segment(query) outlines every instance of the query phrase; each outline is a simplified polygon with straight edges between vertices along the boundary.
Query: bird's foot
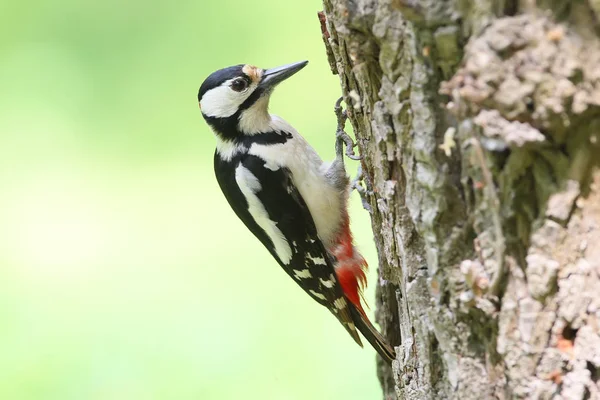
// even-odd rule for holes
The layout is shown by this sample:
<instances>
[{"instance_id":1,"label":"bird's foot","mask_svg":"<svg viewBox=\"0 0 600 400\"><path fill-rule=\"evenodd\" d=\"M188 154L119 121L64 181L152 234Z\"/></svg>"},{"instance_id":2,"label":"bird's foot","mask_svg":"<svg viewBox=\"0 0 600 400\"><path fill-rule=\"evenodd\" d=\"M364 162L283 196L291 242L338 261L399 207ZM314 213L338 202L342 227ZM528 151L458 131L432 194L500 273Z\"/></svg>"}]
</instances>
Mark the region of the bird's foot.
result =
<instances>
[{"instance_id":1,"label":"bird's foot","mask_svg":"<svg viewBox=\"0 0 600 400\"><path fill-rule=\"evenodd\" d=\"M362 166L359 164L356 177L351 181L350 185L351 189L356 190L359 194L363 208L372 214L372 208L369 202L368 198L374 194L371 182L367 175L363 173ZM364 182L364 187L362 183L362 182Z\"/></svg>"},{"instance_id":2,"label":"bird's foot","mask_svg":"<svg viewBox=\"0 0 600 400\"><path fill-rule=\"evenodd\" d=\"M343 163L344 144L346 147L345 155L352 160L359 160L363 157L355 154L354 149L356 145L350 136L344 130L346 121L348 117L347 111L342 108L341 103L343 101L343 97L341 97L336 101L334 109L337 119L336 142L335 148L336 154L336 158Z\"/></svg>"}]
</instances>

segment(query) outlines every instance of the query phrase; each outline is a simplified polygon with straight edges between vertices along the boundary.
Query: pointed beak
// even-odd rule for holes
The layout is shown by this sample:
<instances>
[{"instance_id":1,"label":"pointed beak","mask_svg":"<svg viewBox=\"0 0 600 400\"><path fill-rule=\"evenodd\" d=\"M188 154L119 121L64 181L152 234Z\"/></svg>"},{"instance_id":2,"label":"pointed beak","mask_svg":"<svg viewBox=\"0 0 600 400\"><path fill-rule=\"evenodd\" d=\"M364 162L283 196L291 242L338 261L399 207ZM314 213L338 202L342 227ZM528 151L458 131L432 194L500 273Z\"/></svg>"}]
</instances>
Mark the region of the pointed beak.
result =
<instances>
[{"instance_id":1,"label":"pointed beak","mask_svg":"<svg viewBox=\"0 0 600 400\"><path fill-rule=\"evenodd\" d=\"M264 90L269 90L281 82L290 77L303 68L307 65L308 61L303 61L289 64L274 68L268 69L264 71L262 79L258 86Z\"/></svg>"}]
</instances>

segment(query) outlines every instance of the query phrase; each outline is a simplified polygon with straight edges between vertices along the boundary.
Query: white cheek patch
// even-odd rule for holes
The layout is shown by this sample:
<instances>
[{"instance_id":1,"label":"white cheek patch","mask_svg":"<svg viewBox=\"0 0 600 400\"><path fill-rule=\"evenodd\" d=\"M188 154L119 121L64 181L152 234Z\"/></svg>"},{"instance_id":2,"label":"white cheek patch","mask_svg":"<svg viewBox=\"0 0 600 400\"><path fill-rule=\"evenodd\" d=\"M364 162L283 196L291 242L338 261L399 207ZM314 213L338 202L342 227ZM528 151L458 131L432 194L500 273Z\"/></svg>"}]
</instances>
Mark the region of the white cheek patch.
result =
<instances>
[{"instance_id":1,"label":"white cheek patch","mask_svg":"<svg viewBox=\"0 0 600 400\"><path fill-rule=\"evenodd\" d=\"M235 174L236 183L237 183L248 204L248 211L260 228L263 229L275 247L275 251L278 257L284 264L288 264L292 257L292 251L288 242L281 231L277 226L276 222L271 220L264 206L256 194L262 189L260 182L252 173L252 172L240 164L236 169Z\"/></svg>"},{"instance_id":2,"label":"white cheek patch","mask_svg":"<svg viewBox=\"0 0 600 400\"><path fill-rule=\"evenodd\" d=\"M239 107L252 93L256 88L257 84L251 84L244 92L236 92L229 87L234 78L226 81L219 86L208 91L203 95L199 105L203 114L209 117L224 118L229 117L236 113Z\"/></svg>"}]
</instances>

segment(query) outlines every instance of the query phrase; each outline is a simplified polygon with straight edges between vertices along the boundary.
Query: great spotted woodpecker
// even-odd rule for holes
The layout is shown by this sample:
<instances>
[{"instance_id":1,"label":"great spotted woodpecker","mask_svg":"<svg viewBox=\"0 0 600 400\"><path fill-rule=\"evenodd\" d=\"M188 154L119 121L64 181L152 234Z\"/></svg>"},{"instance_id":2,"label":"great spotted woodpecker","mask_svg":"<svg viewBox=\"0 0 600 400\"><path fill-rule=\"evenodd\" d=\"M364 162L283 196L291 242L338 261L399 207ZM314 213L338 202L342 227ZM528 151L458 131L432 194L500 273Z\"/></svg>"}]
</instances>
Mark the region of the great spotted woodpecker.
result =
<instances>
[{"instance_id":1,"label":"great spotted woodpecker","mask_svg":"<svg viewBox=\"0 0 600 400\"><path fill-rule=\"evenodd\" d=\"M363 334L385 361L390 362L395 358L394 350L368 320L360 301L361 290L366 281L365 273L366 263L353 244L347 208L349 181L344 168L341 151L333 162L326 163L294 128L282 119L268 113L269 98L275 86L304 67L308 61L304 61L266 70L249 65L238 65L213 72L201 85L198 95L199 105L203 116L216 136L216 151L214 157L214 168L219 185L234 212L262 243L290 277L316 301L330 310L338 319L356 342L362 346L357 330Z\"/></svg>"}]
</instances>

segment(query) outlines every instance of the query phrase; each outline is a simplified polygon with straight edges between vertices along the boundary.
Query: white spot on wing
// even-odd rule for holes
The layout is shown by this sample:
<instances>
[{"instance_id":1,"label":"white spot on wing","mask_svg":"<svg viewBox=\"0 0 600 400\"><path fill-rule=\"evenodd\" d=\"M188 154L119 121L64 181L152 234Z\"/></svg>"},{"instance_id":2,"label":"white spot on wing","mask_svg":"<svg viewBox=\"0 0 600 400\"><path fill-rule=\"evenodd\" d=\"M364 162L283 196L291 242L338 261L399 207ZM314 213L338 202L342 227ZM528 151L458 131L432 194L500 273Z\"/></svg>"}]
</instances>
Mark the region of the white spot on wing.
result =
<instances>
[{"instance_id":1,"label":"white spot on wing","mask_svg":"<svg viewBox=\"0 0 600 400\"><path fill-rule=\"evenodd\" d=\"M325 280L321 278L320 279L321 284L327 288L332 288L334 286L335 282L332 280Z\"/></svg>"},{"instance_id":2,"label":"white spot on wing","mask_svg":"<svg viewBox=\"0 0 600 400\"><path fill-rule=\"evenodd\" d=\"M296 278L303 279L311 278L312 276L310 270L306 269L302 270L299 270L301 271L295 270L293 271Z\"/></svg>"},{"instance_id":3,"label":"white spot on wing","mask_svg":"<svg viewBox=\"0 0 600 400\"><path fill-rule=\"evenodd\" d=\"M316 292L313 290L309 290L310 293L317 298L321 299L322 300L326 300L326 298L323 294Z\"/></svg>"},{"instance_id":4,"label":"white spot on wing","mask_svg":"<svg viewBox=\"0 0 600 400\"><path fill-rule=\"evenodd\" d=\"M310 255L308 255L308 258L313 261L315 265L327 265L325 259L322 257L314 257Z\"/></svg>"},{"instance_id":5,"label":"white spot on wing","mask_svg":"<svg viewBox=\"0 0 600 400\"><path fill-rule=\"evenodd\" d=\"M334 304L337 309L341 310L347 306L347 303L344 297L340 297L334 301Z\"/></svg>"},{"instance_id":6,"label":"white spot on wing","mask_svg":"<svg viewBox=\"0 0 600 400\"><path fill-rule=\"evenodd\" d=\"M288 242L281 231L277 226L276 222L271 220L264 206L260 200L256 195L262 188L260 183L256 177L246 168L240 164L236 169L235 174L235 178L238 185L248 204L248 211L254 219L258 226L263 229L274 245L276 254L283 263L288 264L292 257L292 251Z\"/></svg>"}]
</instances>

